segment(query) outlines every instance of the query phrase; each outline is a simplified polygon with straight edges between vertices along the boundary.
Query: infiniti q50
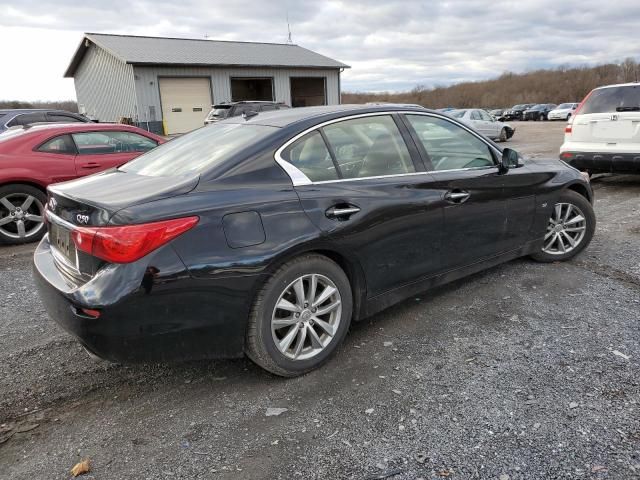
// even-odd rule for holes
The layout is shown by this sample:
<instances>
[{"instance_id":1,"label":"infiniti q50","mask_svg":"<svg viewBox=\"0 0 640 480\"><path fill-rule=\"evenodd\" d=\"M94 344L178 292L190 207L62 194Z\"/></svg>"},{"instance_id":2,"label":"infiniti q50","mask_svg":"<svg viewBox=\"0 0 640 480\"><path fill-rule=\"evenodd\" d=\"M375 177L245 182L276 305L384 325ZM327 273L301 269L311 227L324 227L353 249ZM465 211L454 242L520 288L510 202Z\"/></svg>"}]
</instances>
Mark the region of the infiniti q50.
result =
<instances>
[{"instance_id":1,"label":"infiniti q50","mask_svg":"<svg viewBox=\"0 0 640 480\"><path fill-rule=\"evenodd\" d=\"M177 138L122 166L89 177L49 187L46 211L48 232L34 254L34 275L49 315L98 357L123 362L247 356L264 368L283 377L303 374L328 360L344 338L351 324L419 292L523 255L545 263L570 259L588 246L594 232L593 193L586 176L558 160L522 160L515 151L501 148L469 127L441 113L404 105L309 107L235 117Z\"/></svg>"}]
</instances>

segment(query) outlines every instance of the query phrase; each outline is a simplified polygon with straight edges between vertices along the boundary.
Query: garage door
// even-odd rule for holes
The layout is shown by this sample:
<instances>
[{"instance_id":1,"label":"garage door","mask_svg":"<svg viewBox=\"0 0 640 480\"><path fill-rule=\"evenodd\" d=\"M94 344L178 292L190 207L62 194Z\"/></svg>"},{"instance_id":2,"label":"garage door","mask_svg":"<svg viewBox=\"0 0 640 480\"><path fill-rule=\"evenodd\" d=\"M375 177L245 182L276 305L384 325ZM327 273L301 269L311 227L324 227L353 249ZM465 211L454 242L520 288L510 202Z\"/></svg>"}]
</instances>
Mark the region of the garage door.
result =
<instances>
[{"instance_id":1,"label":"garage door","mask_svg":"<svg viewBox=\"0 0 640 480\"><path fill-rule=\"evenodd\" d=\"M163 117L167 134L185 133L202 126L212 104L210 78L190 78L159 78L159 85Z\"/></svg>"}]
</instances>

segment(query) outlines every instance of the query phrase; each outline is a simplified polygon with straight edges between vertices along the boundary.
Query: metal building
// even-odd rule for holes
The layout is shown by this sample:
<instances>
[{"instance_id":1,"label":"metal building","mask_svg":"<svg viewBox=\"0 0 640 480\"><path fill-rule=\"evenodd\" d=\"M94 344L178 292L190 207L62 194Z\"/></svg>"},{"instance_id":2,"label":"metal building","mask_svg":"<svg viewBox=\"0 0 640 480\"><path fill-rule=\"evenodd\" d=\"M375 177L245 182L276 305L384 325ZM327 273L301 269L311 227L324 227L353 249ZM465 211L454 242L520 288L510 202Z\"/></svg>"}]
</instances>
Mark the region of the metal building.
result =
<instances>
[{"instance_id":1,"label":"metal building","mask_svg":"<svg viewBox=\"0 0 640 480\"><path fill-rule=\"evenodd\" d=\"M86 33L65 73L64 77L73 77L80 111L97 120L111 122L127 118L142 127L160 133L182 133L201 126L212 104L231 101L252 100L272 100L292 106L332 105L340 103L340 73L347 65L296 45L135 36Z\"/></svg>"}]
</instances>

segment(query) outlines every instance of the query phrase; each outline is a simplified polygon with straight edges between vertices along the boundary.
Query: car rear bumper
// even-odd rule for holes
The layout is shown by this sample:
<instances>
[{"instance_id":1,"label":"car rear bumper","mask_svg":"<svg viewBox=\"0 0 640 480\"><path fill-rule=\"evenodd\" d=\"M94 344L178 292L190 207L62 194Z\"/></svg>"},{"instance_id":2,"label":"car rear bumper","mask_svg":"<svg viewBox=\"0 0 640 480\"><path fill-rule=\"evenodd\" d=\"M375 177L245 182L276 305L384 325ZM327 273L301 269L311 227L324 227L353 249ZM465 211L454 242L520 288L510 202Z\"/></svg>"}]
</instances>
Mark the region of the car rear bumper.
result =
<instances>
[{"instance_id":1,"label":"car rear bumper","mask_svg":"<svg viewBox=\"0 0 640 480\"><path fill-rule=\"evenodd\" d=\"M623 153L582 152L578 152L567 150L560 153L560 159L577 169L596 173L600 172L617 173L640 173L640 153Z\"/></svg>"},{"instance_id":2,"label":"car rear bumper","mask_svg":"<svg viewBox=\"0 0 640 480\"><path fill-rule=\"evenodd\" d=\"M41 298L51 318L72 335L90 352L101 358L121 363L186 360L202 358L229 358L243 356L244 337L250 302L248 298L251 284L255 282L255 278L232 278L214 281L194 280L184 272L173 272L169 277L157 280L147 278L144 268L135 288L131 288L127 278L136 277L134 268L126 269L131 265L121 265L122 269L106 270L82 286L75 286L65 278L55 264L46 235L36 249L33 264L34 279ZM100 311L97 318L84 312L82 308ZM158 259L158 264L166 267L169 262Z\"/></svg>"}]
</instances>

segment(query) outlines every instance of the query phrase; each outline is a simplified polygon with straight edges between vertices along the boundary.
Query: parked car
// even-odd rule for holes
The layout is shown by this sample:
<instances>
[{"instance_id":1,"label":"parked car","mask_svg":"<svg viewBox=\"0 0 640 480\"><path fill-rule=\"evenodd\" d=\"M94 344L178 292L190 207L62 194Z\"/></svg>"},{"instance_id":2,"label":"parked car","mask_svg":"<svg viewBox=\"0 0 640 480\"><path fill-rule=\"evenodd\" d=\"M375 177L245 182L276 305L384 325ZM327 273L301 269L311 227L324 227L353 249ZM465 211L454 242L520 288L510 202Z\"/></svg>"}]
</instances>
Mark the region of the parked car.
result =
<instances>
[{"instance_id":1,"label":"parked car","mask_svg":"<svg viewBox=\"0 0 640 480\"><path fill-rule=\"evenodd\" d=\"M503 114L504 120L522 120L523 114L525 110L535 105L536 104L518 104L507 110Z\"/></svg>"},{"instance_id":2,"label":"parked car","mask_svg":"<svg viewBox=\"0 0 640 480\"><path fill-rule=\"evenodd\" d=\"M88 118L79 114L61 110L39 109L0 109L0 132L4 131L11 127L21 126L38 123L85 123L92 121Z\"/></svg>"},{"instance_id":3,"label":"parked car","mask_svg":"<svg viewBox=\"0 0 640 480\"><path fill-rule=\"evenodd\" d=\"M555 104L537 104L523 112L522 120L527 121L527 120L538 121L543 121L548 119L548 113L558 106Z\"/></svg>"},{"instance_id":4,"label":"parked car","mask_svg":"<svg viewBox=\"0 0 640 480\"><path fill-rule=\"evenodd\" d=\"M207 116L203 124L207 125L228 118L238 116L249 113L272 111L273 110L288 109L289 107L283 103L268 101L241 101L237 102L221 103L212 106L212 109Z\"/></svg>"},{"instance_id":5,"label":"parked car","mask_svg":"<svg viewBox=\"0 0 640 480\"><path fill-rule=\"evenodd\" d=\"M577 169L591 173L640 173L640 101L640 82L599 87L591 91L572 115L570 122L565 128L564 142L560 148L560 158Z\"/></svg>"},{"instance_id":6,"label":"parked car","mask_svg":"<svg viewBox=\"0 0 640 480\"><path fill-rule=\"evenodd\" d=\"M569 120L578 106L578 103L562 103L554 109L549 112L547 116L548 120Z\"/></svg>"},{"instance_id":7,"label":"parked car","mask_svg":"<svg viewBox=\"0 0 640 480\"><path fill-rule=\"evenodd\" d=\"M470 126L482 134L491 139L505 142L514 135L515 129L508 124L498 121L484 110L478 109L461 109L447 112L447 114Z\"/></svg>"},{"instance_id":8,"label":"parked car","mask_svg":"<svg viewBox=\"0 0 640 480\"><path fill-rule=\"evenodd\" d=\"M345 106L305 107L244 118L234 117L175 139L119 168L49 188L48 231L34 254L34 277L48 313L96 356L122 362L248 355L255 363L280 376L301 375L328 360L346 335L351 322L365 318L419 292L526 254L544 263L572 258L589 244L595 227L589 178L558 160L522 160L512 149L504 149L448 115L419 108L387 106Z\"/></svg>"},{"instance_id":9,"label":"parked car","mask_svg":"<svg viewBox=\"0 0 640 480\"><path fill-rule=\"evenodd\" d=\"M132 126L112 124L76 123L72 124L52 124L12 129L0 134L0 243L24 243L39 240L45 232L44 219L44 206L46 202L46 187L53 183L69 180L121 165L164 142L163 138ZM114 192L125 197L130 193L116 188Z\"/></svg>"},{"instance_id":10,"label":"parked car","mask_svg":"<svg viewBox=\"0 0 640 480\"><path fill-rule=\"evenodd\" d=\"M504 121L504 115L505 109L493 109L489 111L490 116L491 115L499 121Z\"/></svg>"}]
</instances>

